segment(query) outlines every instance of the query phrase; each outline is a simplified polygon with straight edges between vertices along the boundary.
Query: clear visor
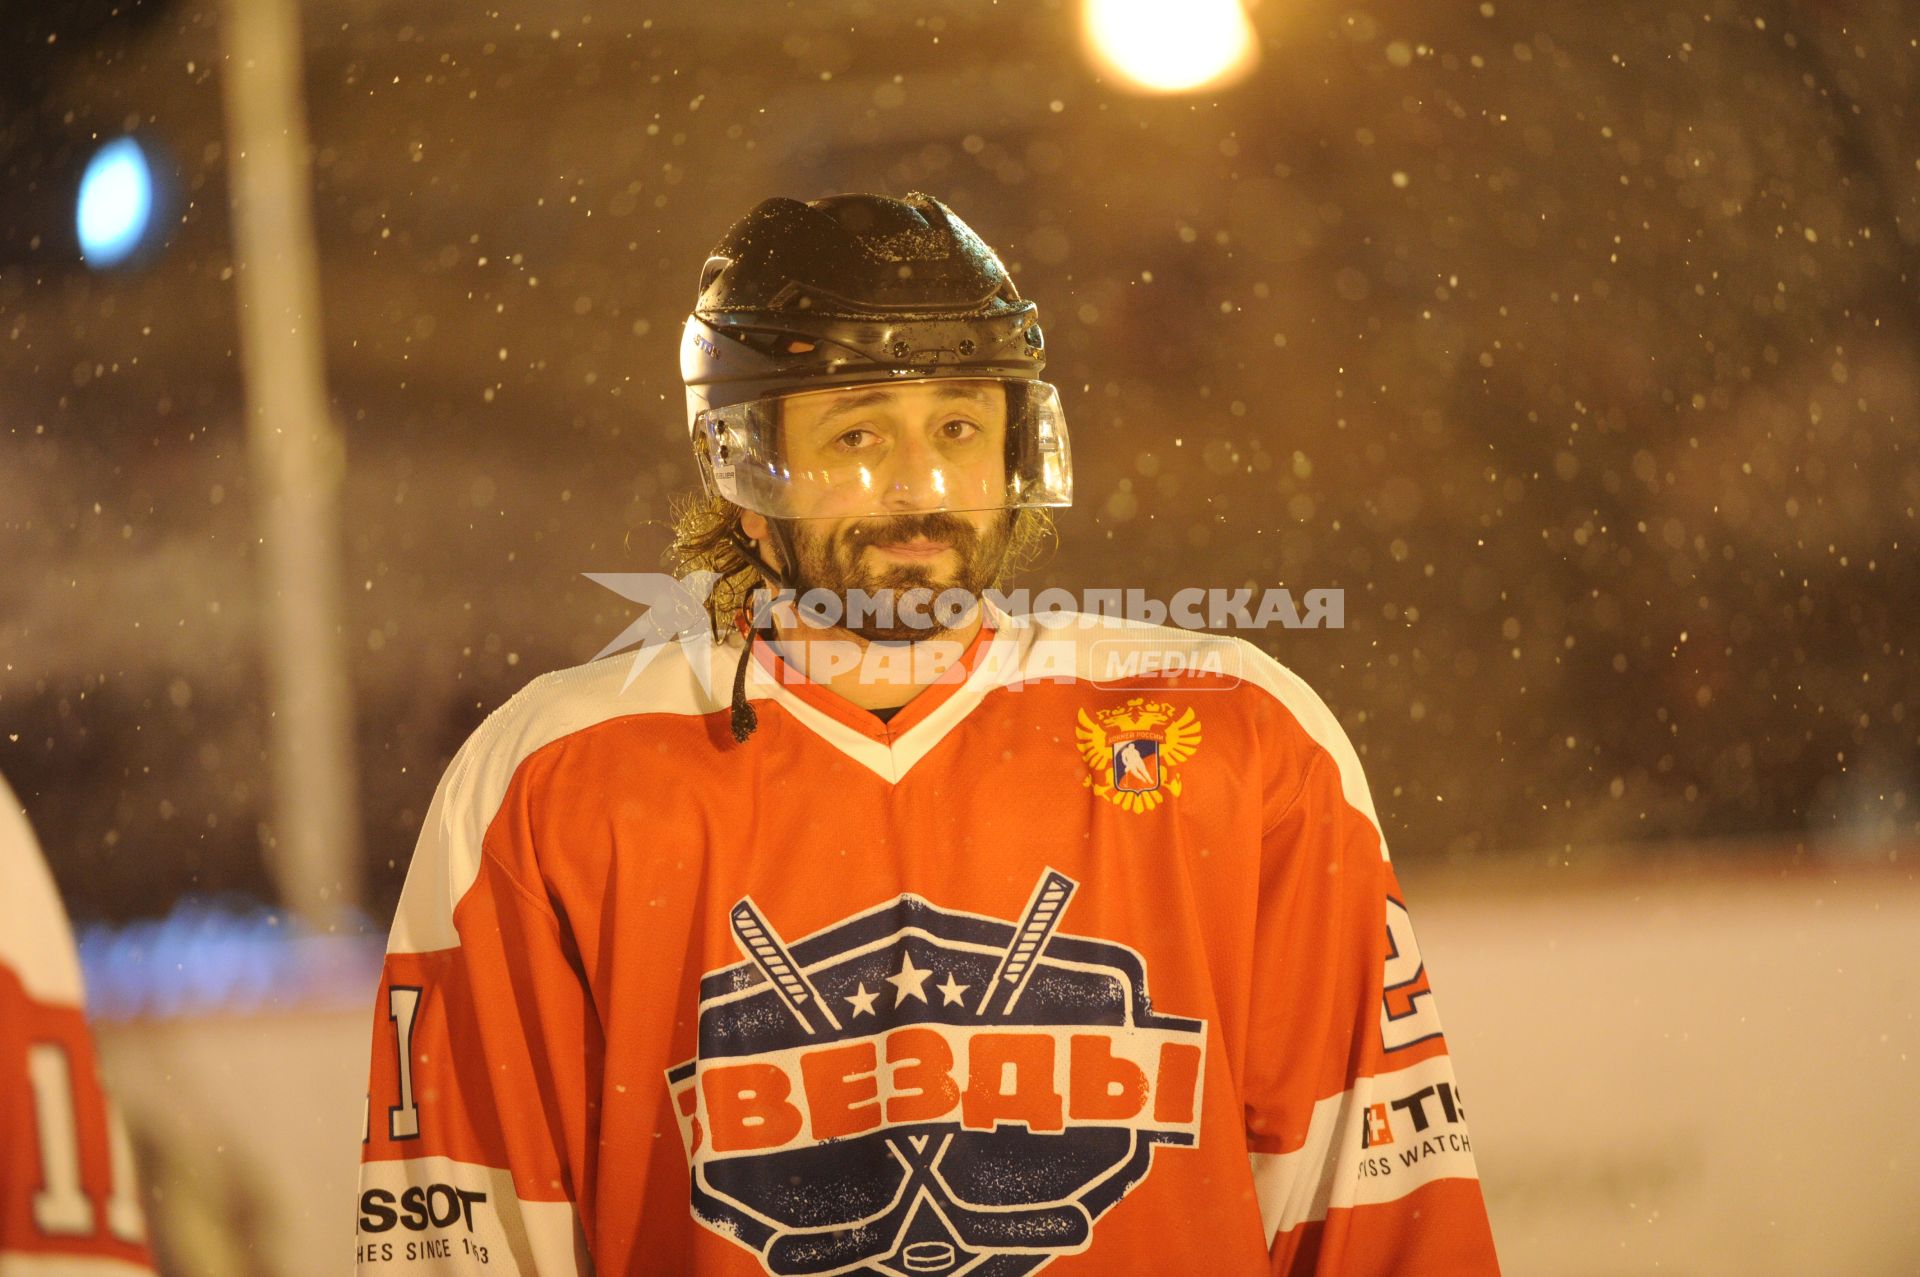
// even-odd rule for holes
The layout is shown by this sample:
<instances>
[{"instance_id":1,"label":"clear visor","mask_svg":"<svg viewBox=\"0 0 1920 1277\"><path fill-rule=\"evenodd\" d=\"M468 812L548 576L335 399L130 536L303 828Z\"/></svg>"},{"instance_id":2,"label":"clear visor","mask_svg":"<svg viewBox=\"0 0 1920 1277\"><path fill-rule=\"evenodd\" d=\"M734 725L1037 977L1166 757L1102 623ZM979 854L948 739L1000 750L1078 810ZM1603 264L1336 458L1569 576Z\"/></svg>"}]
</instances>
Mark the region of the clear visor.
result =
<instances>
[{"instance_id":1,"label":"clear visor","mask_svg":"<svg viewBox=\"0 0 1920 1277\"><path fill-rule=\"evenodd\" d=\"M695 442L707 491L744 508L777 518L850 518L936 511L966 511L1071 505L1071 462L1065 423L1056 388L1043 382L994 378L940 378L861 385L777 396L700 412L695 419Z\"/></svg>"}]
</instances>

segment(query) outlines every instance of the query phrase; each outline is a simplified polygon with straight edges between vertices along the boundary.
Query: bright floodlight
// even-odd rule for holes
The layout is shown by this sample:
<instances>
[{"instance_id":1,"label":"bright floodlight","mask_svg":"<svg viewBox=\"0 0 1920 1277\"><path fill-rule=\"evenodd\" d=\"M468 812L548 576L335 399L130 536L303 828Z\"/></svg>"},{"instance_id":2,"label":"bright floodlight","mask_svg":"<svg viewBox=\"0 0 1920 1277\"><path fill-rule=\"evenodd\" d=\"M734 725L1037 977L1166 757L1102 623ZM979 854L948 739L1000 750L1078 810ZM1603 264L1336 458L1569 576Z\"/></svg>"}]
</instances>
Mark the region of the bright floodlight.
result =
<instances>
[{"instance_id":1,"label":"bright floodlight","mask_svg":"<svg viewBox=\"0 0 1920 1277\"><path fill-rule=\"evenodd\" d=\"M1085 0L1085 30L1094 53L1110 70L1138 89L1158 93L1176 93L1220 86L1244 74L1256 58L1255 34L1240 0Z\"/></svg>"},{"instance_id":2,"label":"bright floodlight","mask_svg":"<svg viewBox=\"0 0 1920 1277\"><path fill-rule=\"evenodd\" d=\"M111 266L125 259L140 242L147 229L153 210L153 188L150 167L139 145L131 138L121 138L102 147L88 164L79 187L76 222L83 259L95 267Z\"/></svg>"}]
</instances>

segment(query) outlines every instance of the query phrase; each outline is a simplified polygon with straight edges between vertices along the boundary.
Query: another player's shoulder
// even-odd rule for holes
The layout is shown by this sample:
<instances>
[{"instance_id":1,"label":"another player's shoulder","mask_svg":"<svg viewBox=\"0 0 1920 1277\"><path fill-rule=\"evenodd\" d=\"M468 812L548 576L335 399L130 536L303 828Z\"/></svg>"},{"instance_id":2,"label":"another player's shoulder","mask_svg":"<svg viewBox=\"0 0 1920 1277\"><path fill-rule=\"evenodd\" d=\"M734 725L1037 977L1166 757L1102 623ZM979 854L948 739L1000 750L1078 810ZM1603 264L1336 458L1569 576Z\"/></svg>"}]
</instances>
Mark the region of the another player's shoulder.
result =
<instances>
[{"instance_id":1,"label":"another player's shoulder","mask_svg":"<svg viewBox=\"0 0 1920 1277\"><path fill-rule=\"evenodd\" d=\"M11 971L34 1000L55 1005L79 1006L83 999L81 975L65 914L52 879L22 807L4 781L0 779L0 965Z\"/></svg>"}]
</instances>

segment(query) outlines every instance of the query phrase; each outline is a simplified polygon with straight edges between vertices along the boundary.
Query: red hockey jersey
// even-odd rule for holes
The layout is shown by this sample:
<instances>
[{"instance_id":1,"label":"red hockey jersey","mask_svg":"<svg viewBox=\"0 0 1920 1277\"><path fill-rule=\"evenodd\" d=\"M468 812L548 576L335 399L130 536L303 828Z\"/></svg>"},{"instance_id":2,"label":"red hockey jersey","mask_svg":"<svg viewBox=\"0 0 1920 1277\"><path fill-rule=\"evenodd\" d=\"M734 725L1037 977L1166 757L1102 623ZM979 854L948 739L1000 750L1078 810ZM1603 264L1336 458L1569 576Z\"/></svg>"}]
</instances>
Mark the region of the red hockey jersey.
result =
<instances>
[{"instance_id":1,"label":"red hockey jersey","mask_svg":"<svg viewBox=\"0 0 1920 1277\"><path fill-rule=\"evenodd\" d=\"M726 704L741 641L680 643L539 678L476 731L441 781L410 868L378 993L356 1242L361 1274L993 1274L1483 1274L1497 1270L1465 1121L1424 968L1355 754L1331 713L1300 680L1243 641L1074 616L1053 624L995 614L957 668L886 722L803 680L758 644L747 682L761 725L745 746L730 739Z\"/></svg>"},{"instance_id":2,"label":"red hockey jersey","mask_svg":"<svg viewBox=\"0 0 1920 1277\"><path fill-rule=\"evenodd\" d=\"M141 1277L150 1273L145 1226L127 1133L106 1101L98 1081L94 1049L84 1016L81 975L63 908L32 833L12 792L0 781L0 1277Z\"/></svg>"}]
</instances>

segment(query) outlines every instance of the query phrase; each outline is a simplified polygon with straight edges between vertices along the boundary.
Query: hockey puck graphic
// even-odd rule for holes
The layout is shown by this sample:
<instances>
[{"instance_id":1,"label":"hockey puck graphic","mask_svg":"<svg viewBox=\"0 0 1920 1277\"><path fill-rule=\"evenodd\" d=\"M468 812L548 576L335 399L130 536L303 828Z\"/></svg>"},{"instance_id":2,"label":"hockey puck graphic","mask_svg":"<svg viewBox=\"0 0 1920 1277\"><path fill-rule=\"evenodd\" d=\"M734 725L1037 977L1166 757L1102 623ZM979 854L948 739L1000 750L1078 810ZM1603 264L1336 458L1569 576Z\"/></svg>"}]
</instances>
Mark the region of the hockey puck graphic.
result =
<instances>
[{"instance_id":1,"label":"hockey puck graphic","mask_svg":"<svg viewBox=\"0 0 1920 1277\"><path fill-rule=\"evenodd\" d=\"M902 1264L910 1271L918 1273L941 1273L949 1271L954 1265L957 1258L955 1248L947 1242L935 1241L922 1241L910 1244L903 1249L901 1256Z\"/></svg>"}]
</instances>

